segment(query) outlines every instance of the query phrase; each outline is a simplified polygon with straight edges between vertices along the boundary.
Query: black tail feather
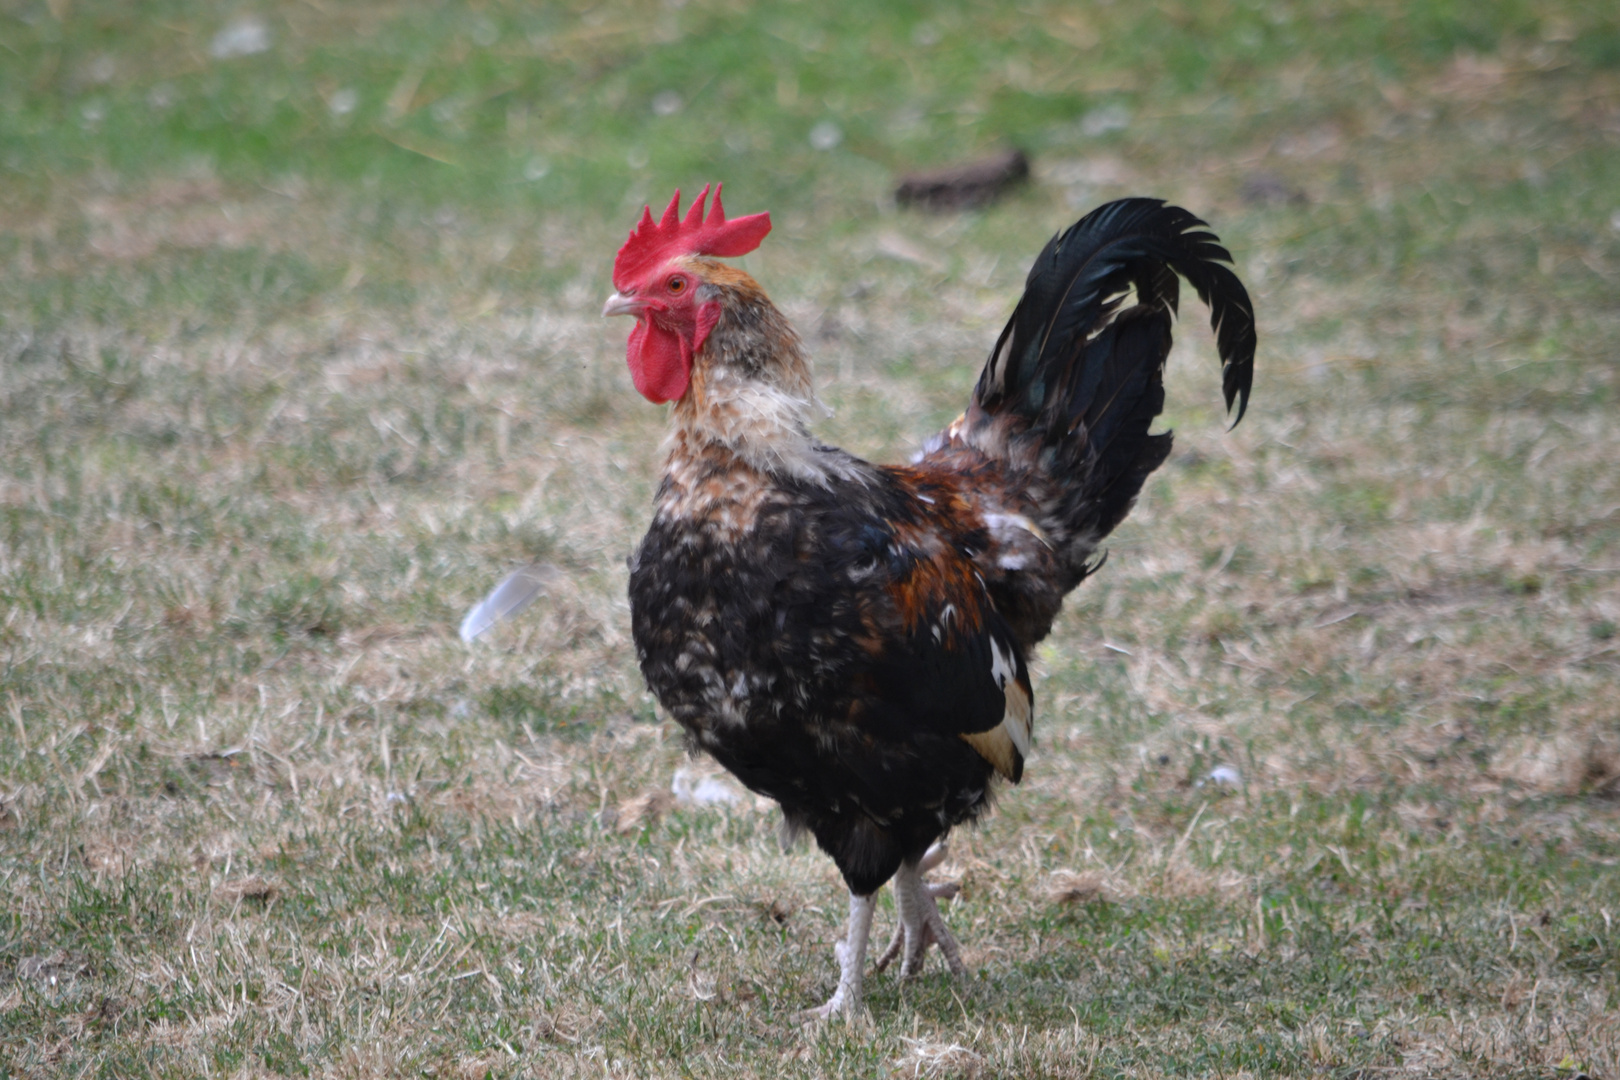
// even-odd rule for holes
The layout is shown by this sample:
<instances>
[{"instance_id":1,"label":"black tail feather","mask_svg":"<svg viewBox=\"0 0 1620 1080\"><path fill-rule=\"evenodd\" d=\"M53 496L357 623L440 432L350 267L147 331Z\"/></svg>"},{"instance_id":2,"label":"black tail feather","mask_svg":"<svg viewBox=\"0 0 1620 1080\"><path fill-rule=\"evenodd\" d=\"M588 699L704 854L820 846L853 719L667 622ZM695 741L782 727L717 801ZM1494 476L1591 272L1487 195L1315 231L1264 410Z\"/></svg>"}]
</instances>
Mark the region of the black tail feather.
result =
<instances>
[{"instance_id":1,"label":"black tail feather","mask_svg":"<svg viewBox=\"0 0 1620 1080\"><path fill-rule=\"evenodd\" d=\"M1026 292L1001 335L978 383L974 401L989 414L1012 408L1045 428L1060 415L1092 414L1086 391L1115 383L1102 372L1071 372L1089 340L1116 310L1128 288L1134 287L1138 304L1175 313L1180 295L1176 274L1186 278L1209 308L1223 370L1223 394L1229 412L1236 405L1234 425L1242 419L1249 398L1256 341L1253 311L1247 292L1229 266L1231 256L1204 222L1183 209L1156 199L1130 198L1103 205L1054 238L1035 261L1026 281ZM1065 401L1062 389L1077 395Z\"/></svg>"},{"instance_id":2,"label":"black tail feather","mask_svg":"<svg viewBox=\"0 0 1620 1080\"><path fill-rule=\"evenodd\" d=\"M1147 477L1167 459L1173 445L1170 433L1149 434L1149 429L1164 407L1163 363L1170 347L1170 316L1166 310L1138 305L1120 315L1084 347L1084 355L1074 368L1100 372L1101 392L1089 398L1082 392L1071 399L1076 413L1064 440L1047 431L1047 441L1059 455L1058 469L1073 474L1084 461L1084 482L1066 489L1057 516L1084 533L1107 535L1124 519Z\"/></svg>"}]
</instances>

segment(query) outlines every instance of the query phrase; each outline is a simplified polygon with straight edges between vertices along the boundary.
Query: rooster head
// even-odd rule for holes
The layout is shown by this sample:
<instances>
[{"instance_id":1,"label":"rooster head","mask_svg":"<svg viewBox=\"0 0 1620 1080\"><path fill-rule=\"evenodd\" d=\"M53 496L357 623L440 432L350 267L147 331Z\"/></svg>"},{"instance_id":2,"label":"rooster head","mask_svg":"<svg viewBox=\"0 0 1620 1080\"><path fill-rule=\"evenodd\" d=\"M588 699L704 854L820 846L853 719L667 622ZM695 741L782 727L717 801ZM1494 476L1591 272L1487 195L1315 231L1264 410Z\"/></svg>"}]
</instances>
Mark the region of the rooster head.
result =
<instances>
[{"instance_id":1,"label":"rooster head","mask_svg":"<svg viewBox=\"0 0 1620 1080\"><path fill-rule=\"evenodd\" d=\"M613 276L616 291L607 301L602 315L633 315L637 321L628 342L628 362L636 390L655 404L680 399L690 383L693 360L720 318L720 304L704 287L703 268L692 261L692 256L741 256L756 249L772 226L767 212L726 220L719 186L715 185L713 206L704 216L709 187L705 186L683 219L680 215L678 189L660 220L655 223L649 206L616 257Z\"/></svg>"}]
</instances>

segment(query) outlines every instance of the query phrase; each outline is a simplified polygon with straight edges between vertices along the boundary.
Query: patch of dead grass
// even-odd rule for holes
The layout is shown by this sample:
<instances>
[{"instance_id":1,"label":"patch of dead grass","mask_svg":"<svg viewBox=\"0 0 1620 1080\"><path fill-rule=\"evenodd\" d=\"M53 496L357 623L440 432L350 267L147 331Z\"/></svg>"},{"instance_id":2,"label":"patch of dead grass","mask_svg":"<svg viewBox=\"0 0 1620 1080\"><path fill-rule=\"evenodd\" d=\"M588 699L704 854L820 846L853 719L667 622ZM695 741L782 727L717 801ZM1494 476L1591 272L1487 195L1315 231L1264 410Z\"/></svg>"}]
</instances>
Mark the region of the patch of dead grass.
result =
<instances>
[{"instance_id":1,"label":"patch of dead grass","mask_svg":"<svg viewBox=\"0 0 1620 1080\"><path fill-rule=\"evenodd\" d=\"M1108 872L1093 870L1078 872L1064 869L1052 872L1046 893L1049 902L1058 905L1084 905L1116 903L1127 895L1121 885Z\"/></svg>"}]
</instances>

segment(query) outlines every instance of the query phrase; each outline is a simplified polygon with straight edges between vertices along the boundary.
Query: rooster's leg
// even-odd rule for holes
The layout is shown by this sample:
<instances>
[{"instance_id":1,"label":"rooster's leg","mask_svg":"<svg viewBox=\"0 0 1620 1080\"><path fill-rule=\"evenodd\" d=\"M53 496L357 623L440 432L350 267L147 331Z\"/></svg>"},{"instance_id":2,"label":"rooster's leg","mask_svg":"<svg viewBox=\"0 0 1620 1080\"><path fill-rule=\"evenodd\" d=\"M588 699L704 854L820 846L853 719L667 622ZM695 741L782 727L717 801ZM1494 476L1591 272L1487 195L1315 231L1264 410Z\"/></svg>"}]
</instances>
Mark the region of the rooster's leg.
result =
<instances>
[{"instance_id":1,"label":"rooster's leg","mask_svg":"<svg viewBox=\"0 0 1620 1080\"><path fill-rule=\"evenodd\" d=\"M835 945L835 952L840 964L840 978L833 996L823 1006L807 1011L806 1016L812 1019L825 1019L840 1014L851 1020L858 1015L862 1006L862 988L863 972L874 907L875 895L860 896L852 892L850 896L849 921L846 937Z\"/></svg>"},{"instance_id":2,"label":"rooster's leg","mask_svg":"<svg viewBox=\"0 0 1620 1080\"><path fill-rule=\"evenodd\" d=\"M931 944L938 944L954 975L963 976L967 973L956 941L946 928L935 902L936 897L950 898L956 894L958 887L955 883L931 884L922 881L922 875L944 861L948 854L947 846L942 842L934 845L916 864L902 864L893 881L900 918L893 940L874 966L874 971L882 971L904 949L901 970L901 978L910 978L920 973L926 949Z\"/></svg>"}]
</instances>

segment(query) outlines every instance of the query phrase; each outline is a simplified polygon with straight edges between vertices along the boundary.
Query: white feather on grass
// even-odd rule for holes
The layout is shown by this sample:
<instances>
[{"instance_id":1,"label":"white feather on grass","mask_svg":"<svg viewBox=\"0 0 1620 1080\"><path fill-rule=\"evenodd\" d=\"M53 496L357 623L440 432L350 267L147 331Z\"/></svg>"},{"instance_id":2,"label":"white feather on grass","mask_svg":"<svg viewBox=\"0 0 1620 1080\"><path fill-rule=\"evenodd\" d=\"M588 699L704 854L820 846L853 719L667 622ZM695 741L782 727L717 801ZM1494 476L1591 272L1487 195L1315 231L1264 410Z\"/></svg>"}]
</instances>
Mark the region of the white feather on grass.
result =
<instances>
[{"instance_id":1,"label":"white feather on grass","mask_svg":"<svg viewBox=\"0 0 1620 1080\"><path fill-rule=\"evenodd\" d=\"M509 575L480 602L468 611L460 626L460 635L463 641L469 644L496 623L520 612L545 590L550 583L561 576L561 571L551 564L541 563L523 567Z\"/></svg>"}]
</instances>

